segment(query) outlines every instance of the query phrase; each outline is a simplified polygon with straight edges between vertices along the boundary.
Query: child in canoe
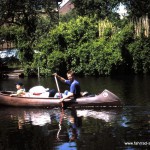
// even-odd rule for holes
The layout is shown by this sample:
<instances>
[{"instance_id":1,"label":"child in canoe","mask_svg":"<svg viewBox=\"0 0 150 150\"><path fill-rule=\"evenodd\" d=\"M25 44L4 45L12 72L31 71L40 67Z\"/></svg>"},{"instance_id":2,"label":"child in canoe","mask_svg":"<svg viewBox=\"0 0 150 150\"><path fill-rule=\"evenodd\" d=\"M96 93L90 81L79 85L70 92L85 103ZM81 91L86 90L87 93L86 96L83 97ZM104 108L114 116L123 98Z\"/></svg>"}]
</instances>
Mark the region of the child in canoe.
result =
<instances>
[{"instance_id":1,"label":"child in canoe","mask_svg":"<svg viewBox=\"0 0 150 150\"><path fill-rule=\"evenodd\" d=\"M25 89L23 87L23 83L19 82L16 83L16 87L17 91L16 94L10 94L10 96L24 96L25 94Z\"/></svg>"}]
</instances>

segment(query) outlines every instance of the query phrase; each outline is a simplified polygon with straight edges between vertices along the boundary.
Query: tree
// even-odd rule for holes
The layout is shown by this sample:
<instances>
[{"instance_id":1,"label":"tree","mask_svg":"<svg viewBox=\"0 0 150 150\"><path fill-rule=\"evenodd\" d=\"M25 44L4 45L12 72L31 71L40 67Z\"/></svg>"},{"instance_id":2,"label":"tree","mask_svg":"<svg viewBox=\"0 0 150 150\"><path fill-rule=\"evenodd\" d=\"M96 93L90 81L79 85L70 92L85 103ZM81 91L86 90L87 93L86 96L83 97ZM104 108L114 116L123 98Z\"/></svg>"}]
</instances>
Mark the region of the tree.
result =
<instances>
[{"instance_id":1,"label":"tree","mask_svg":"<svg viewBox=\"0 0 150 150\"><path fill-rule=\"evenodd\" d=\"M150 0L122 0L122 2L126 7L127 10L130 17L136 17L140 18L140 17L148 15L150 18Z\"/></svg>"},{"instance_id":2,"label":"tree","mask_svg":"<svg viewBox=\"0 0 150 150\"><path fill-rule=\"evenodd\" d=\"M81 0L83 1L75 0L71 0L75 7L76 13L82 16L83 16L87 15L92 17L96 15L98 16L96 17L103 19L107 17L112 17L112 14L114 14L118 16L116 12L114 10L115 7L119 6L119 0L110 0L112 1L108 0Z\"/></svg>"},{"instance_id":3,"label":"tree","mask_svg":"<svg viewBox=\"0 0 150 150\"><path fill-rule=\"evenodd\" d=\"M38 16L42 14L47 15L52 19L57 19L54 17L54 13L56 13L55 9L53 9L57 7L57 4L60 0L25 0L1 0L0 3L0 12L1 10L0 17L0 21L1 25L8 23L13 23L18 24L20 25L24 23L23 21L24 19L28 19L33 17Z\"/></svg>"},{"instance_id":4,"label":"tree","mask_svg":"<svg viewBox=\"0 0 150 150\"><path fill-rule=\"evenodd\" d=\"M0 23L1 27L4 25L9 28L11 26L18 26L18 28L23 27L23 32L19 33L21 34L16 36L17 46L21 51L22 55L22 59L26 60L28 63L28 61L32 61L33 57L33 51L34 41L40 36L46 34L46 31L49 31L50 28L58 23L58 12L54 10L56 10L57 5L60 0L11 0L1 0L0 3ZM44 25L40 25L47 16L48 23L47 24L44 20ZM13 39L11 40L14 40L14 36Z\"/></svg>"}]
</instances>

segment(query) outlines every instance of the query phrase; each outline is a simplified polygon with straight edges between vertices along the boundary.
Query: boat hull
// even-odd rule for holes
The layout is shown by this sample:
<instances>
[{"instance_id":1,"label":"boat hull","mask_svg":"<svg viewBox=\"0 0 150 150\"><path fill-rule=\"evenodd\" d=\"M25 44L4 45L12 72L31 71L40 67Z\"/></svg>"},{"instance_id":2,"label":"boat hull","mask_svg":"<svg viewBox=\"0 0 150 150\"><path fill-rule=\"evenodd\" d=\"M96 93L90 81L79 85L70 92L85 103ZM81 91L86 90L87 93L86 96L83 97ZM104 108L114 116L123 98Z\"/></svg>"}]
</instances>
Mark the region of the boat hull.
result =
<instances>
[{"instance_id":1,"label":"boat hull","mask_svg":"<svg viewBox=\"0 0 150 150\"><path fill-rule=\"evenodd\" d=\"M10 92L0 92L0 105L4 105L18 107L56 107L61 106L60 101L60 100L61 99L52 97L46 98L42 98L38 96L34 97L21 97L15 96L11 97L10 94ZM84 97L78 98L74 101L67 102L63 102L68 106L111 106L121 106L121 102L118 96L117 96L111 92L107 90L104 90L103 92L97 95L91 97L91 96ZM68 98L67 100L69 100Z\"/></svg>"}]
</instances>

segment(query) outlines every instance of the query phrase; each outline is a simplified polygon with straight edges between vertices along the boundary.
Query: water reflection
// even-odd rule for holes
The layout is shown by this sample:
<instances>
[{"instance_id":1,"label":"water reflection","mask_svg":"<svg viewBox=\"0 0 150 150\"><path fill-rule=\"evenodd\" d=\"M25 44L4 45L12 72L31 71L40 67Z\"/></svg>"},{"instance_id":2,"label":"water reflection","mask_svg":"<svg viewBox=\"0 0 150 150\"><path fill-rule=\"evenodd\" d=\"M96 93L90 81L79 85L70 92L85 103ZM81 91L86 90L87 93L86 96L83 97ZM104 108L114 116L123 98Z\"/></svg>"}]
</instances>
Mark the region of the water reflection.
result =
<instances>
[{"instance_id":1,"label":"water reflection","mask_svg":"<svg viewBox=\"0 0 150 150\"><path fill-rule=\"evenodd\" d=\"M79 139L80 133L80 128L82 125L82 116L77 116L77 110L75 108L71 108L71 109L62 110L59 123L59 130L57 134L57 139L60 140L60 134L59 136L61 128L63 119L67 121L67 125L66 123L67 126L66 129L67 127L67 131L68 137L70 142Z\"/></svg>"},{"instance_id":2,"label":"water reflection","mask_svg":"<svg viewBox=\"0 0 150 150\"><path fill-rule=\"evenodd\" d=\"M59 124L59 129L57 133L57 137L58 143L56 143L56 149L65 149L70 148L74 150L74 149L78 149L77 148L76 140L78 140L80 136L80 129L82 125L82 118L77 116L77 112L76 109L72 108L72 109L63 110L62 108ZM63 136L64 132L61 133L61 130L63 125L65 126L67 135L67 141L62 139L61 137L65 137ZM64 122L62 125L63 119L66 120L66 125ZM63 141L65 142L62 142Z\"/></svg>"},{"instance_id":3,"label":"water reflection","mask_svg":"<svg viewBox=\"0 0 150 150\"><path fill-rule=\"evenodd\" d=\"M37 125L39 126L43 126L47 124L47 123L50 124L51 124L51 120L50 115L48 112L41 112L35 111L27 112L29 111L24 111L22 115L20 115L22 116L18 115L18 125L19 129L22 129L22 126L25 124L29 124L29 123L35 126Z\"/></svg>"},{"instance_id":4,"label":"water reflection","mask_svg":"<svg viewBox=\"0 0 150 150\"><path fill-rule=\"evenodd\" d=\"M118 115L118 111L111 110L105 111L107 110L98 110L86 109L82 110L78 109L78 110L74 108L70 108L65 110L57 108L55 109L35 109L25 108L27 109L21 108L5 108L4 106L3 111L1 109L0 116L2 116L6 119L11 120L18 124L18 129L23 129L24 126L29 125L36 126L40 126L40 127L56 123L58 124L57 139L57 140L61 140L60 139L59 135L62 128L62 125L66 126L68 135L69 137L69 141L73 141L74 140L79 139L79 133L80 133L79 129L82 125L82 119L84 119L84 120L88 117L95 118L93 119L98 119L102 120L106 122L110 122L114 120L116 115L117 113ZM7 115L4 114L6 113Z\"/></svg>"},{"instance_id":5,"label":"water reflection","mask_svg":"<svg viewBox=\"0 0 150 150\"><path fill-rule=\"evenodd\" d=\"M105 121L106 122L110 122L114 120L112 119L114 119L116 114L118 113L114 111L115 112L111 111L102 110L104 111L87 110L79 110L77 111L78 115L78 116L89 117L91 117L95 119L100 119Z\"/></svg>"},{"instance_id":6,"label":"water reflection","mask_svg":"<svg viewBox=\"0 0 150 150\"><path fill-rule=\"evenodd\" d=\"M78 145L78 141L84 140L80 138L83 133L84 135L83 129L87 120L91 118L100 120L104 122L110 122L115 119L115 117L118 112L109 110L110 111L99 110L95 110L89 109L81 110L73 108L62 110L57 108L55 109L40 109L18 108L11 108L1 107L0 112L0 116L1 120L0 125L0 141L5 148L11 146L11 148L17 150L18 149L25 149L26 146L31 149L34 147L32 147L34 144L35 149L40 149L39 146L42 148L43 142L45 143L44 149L50 149L50 147L54 149L61 149L68 148L77 149ZM84 121L84 126L82 125ZM13 139L12 141L12 137L14 137ZM1 143L0 146L1 149ZM12 147L13 144L13 148Z\"/></svg>"},{"instance_id":7,"label":"water reflection","mask_svg":"<svg viewBox=\"0 0 150 150\"><path fill-rule=\"evenodd\" d=\"M0 110L0 149L23 150L34 149L38 150L45 149L43 150L56 149L97 149L101 147L105 147L105 149L117 149L124 148L122 149L134 148L134 146L125 145L126 142L149 142L149 135L150 131L149 128L150 120L149 107L125 107L121 109L78 109L72 108L64 110L59 108L51 109L40 109L18 108L11 108L1 107ZM147 144L144 148L148 148Z\"/></svg>"}]
</instances>

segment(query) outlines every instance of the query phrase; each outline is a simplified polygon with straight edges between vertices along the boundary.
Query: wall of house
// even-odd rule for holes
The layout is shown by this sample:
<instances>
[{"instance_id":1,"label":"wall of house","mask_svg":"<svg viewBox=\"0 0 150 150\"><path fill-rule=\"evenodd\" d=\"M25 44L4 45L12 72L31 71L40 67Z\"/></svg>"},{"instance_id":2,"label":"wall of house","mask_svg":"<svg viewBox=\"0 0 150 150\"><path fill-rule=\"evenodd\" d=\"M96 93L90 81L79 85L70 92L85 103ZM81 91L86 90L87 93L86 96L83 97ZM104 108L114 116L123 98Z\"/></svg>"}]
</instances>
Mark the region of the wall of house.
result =
<instances>
[{"instance_id":1,"label":"wall of house","mask_svg":"<svg viewBox=\"0 0 150 150\"><path fill-rule=\"evenodd\" d=\"M1 42L0 45L0 50L9 49L10 49L14 48L14 44L11 42Z\"/></svg>"},{"instance_id":2,"label":"wall of house","mask_svg":"<svg viewBox=\"0 0 150 150\"><path fill-rule=\"evenodd\" d=\"M69 0L67 3L62 6L59 10L59 14L62 15L66 14L67 13L73 9L74 7L74 6Z\"/></svg>"}]
</instances>

